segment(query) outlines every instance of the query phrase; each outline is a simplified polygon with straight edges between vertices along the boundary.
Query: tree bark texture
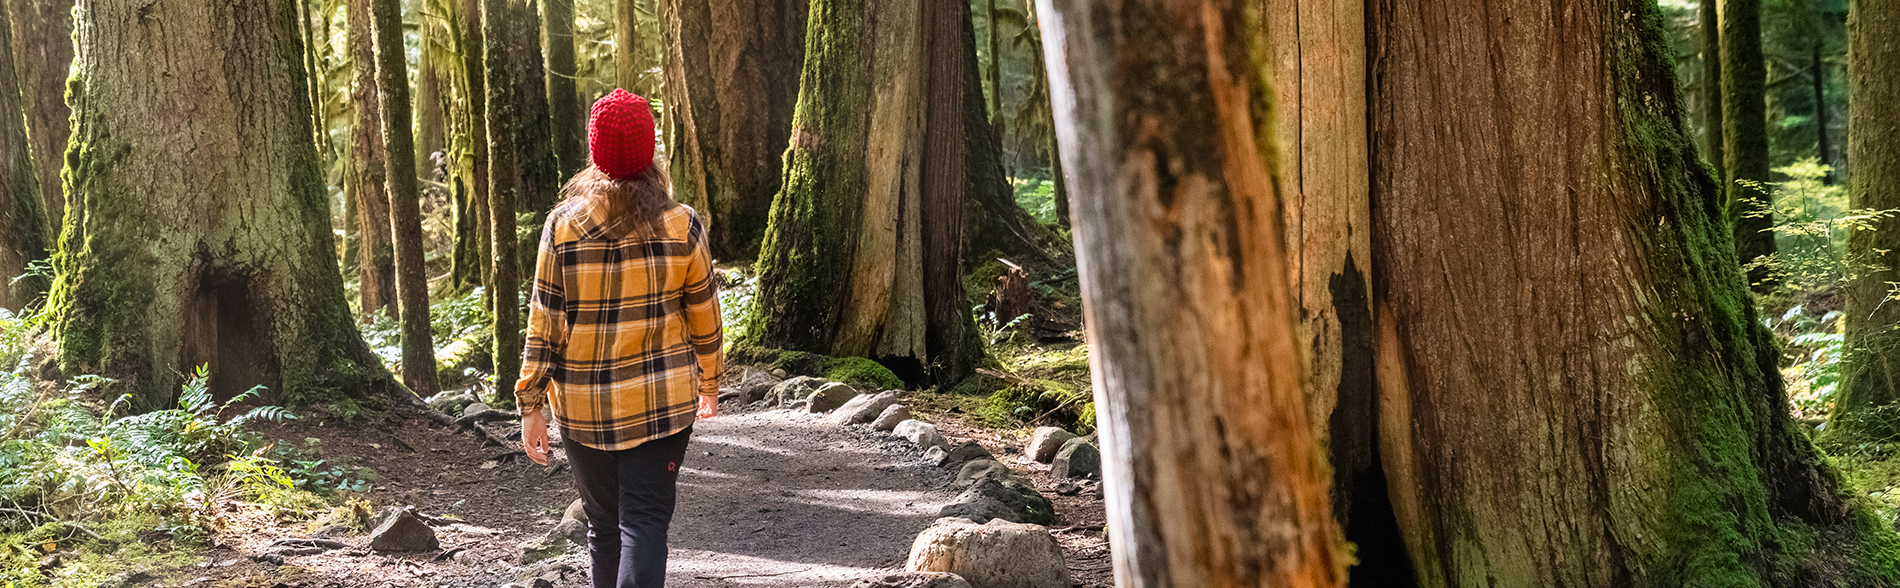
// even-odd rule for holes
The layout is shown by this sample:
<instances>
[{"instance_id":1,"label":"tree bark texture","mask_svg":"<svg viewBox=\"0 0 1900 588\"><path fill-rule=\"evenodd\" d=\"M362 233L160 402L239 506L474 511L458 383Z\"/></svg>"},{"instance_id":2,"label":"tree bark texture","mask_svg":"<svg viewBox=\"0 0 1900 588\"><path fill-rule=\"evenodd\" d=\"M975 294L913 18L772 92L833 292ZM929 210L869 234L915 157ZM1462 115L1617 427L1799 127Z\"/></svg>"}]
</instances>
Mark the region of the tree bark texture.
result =
<instances>
[{"instance_id":1,"label":"tree bark texture","mask_svg":"<svg viewBox=\"0 0 1900 588\"><path fill-rule=\"evenodd\" d=\"M576 81L577 70L574 32L575 0L537 0L540 9L542 42L545 58L545 86L551 132L550 139L556 163L556 177L564 180L588 165L586 149L586 121Z\"/></svg>"},{"instance_id":2,"label":"tree bark texture","mask_svg":"<svg viewBox=\"0 0 1900 588\"><path fill-rule=\"evenodd\" d=\"M1685 127L1659 8L1649 0L1610 0L1502 7L1448 0L1419 3L1384 0L1373 5L1373 202L1380 448L1394 509L1421 586L1892 586L1895 571L1878 556L1847 566L1840 561L1893 542L1884 524L1853 504L1789 417L1773 342L1758 319L1734 255L1720 187L1705 171Z\"/></svg>"},{"instance_id":3,"label":"tree bark texture","mask_svg":"<svg viewBox=\"0 0 1900 588\"><path fill-rule=\"evenodd\" d=\"M1276 71L1262 34L1260 4L1236 1L1044 0L1045 48L1064 167L1078 196L1071 202L1097 400L1117 585L1136 588L1175 586L1340 586L1345 579L1340 537L1328 501L1329 479L1306 407L1303 354L1282 209L1290 182L1278 172L1268 79Z\"/></svg>"},{"instance_id":4,"label":"tree bark texture","mask_svg":"<svg viewBox=\"0 0 1900 588\"><path fill-rule=\"evenodd\" d=\"M1726 175L1724 149L1724 114L1722 77L1721 28L1719 4L1723 0L1699 0L1698 28L1703 76L1700 92L1704 118L1704 154L1714 169L1719 182Z\"/></svg>"},{"instance_id":5,"label":"tree bark texture","mask_svg":"<svg viewBox=\"0 0 1900 588\"><path fill-rule=\"evenodd\" d=\"M390 201L387 191L388 149L382 138L382 113L380 109L380 88L376 78L374 41L371 26L371 0L347 0L348 43L352 67L351 115L352 123L346 191L357 200L359 249L359 281L360 307L363 312L383 312L392 318L399 317L394 238L392 232Z\"/></svg>"},{"instance_id":6,"label":"tree bark texture","mask_svg":"<svg viewBox=\"0 0 1900 588\"><path fill-rule=\"evenodd\" d=\"M1772 202L1766 183L1770 178L1766 99L1767 70L1762 47L1761 0L1720 0L1721 42L1724 176L1729 220L1733 224L1734 240L1739 259L1744 265L1776 251L1771 210ZM1771 282L1769 267L1757 266L1748 272L1749 284L1758 290L1765 289Z\"/></svg>"},{"instance_id":7,"label":"tree bark texture","mask_svg":"<svg viewBox=\"0 0 1900 588\"><path fill-rule=\"evenodd\" d=\"M518 234L516 211L526 208L538 222L552 206L555 192L554 163L548 140L546 95L540 84L543 78L534 7L525 0L481 0L486 100L485 109L488 144L488 189L492 279L496 392L503 405L512 404L512 386L519 375L523 339L520 294L523 284L521 238Z\"/></svg>"},{"instance_id":8,"label":"tree bark texture","mask_svg":"<svg viewBox=\"0 0 1900 588\"><path fill-rule=\"evenodd\" d=\"M448 48L453 45L445 39L445 21L436 11L436 4L424 2L422 11L417 14L420 50L416 80L415 119L415 156L418 178L429 179L433 177L434 164L431 155L447 150L447 125L444 91L446 70L441 63L441 57L453 55Z\"/></svg>"},{"instance_id":9,"label":"tree bark texture","mask_svg":"<svg viewBox=\"0 0 1900 588\"><path fill-rule=\"evenodd\" d=\"M965 106L966 162L968 169L968 199L966 204L964 252L967 266L975 267L1000 257L1014 259L1021 263L1043 262L1055 266L1066 265L1072 247L1027 212L1017 203L1003 159L999 126L992 125L984 97L979 63L972 58L966 67L964 84L966 88ZM973 24L965 32L968 48L973 54L976 44Z\"/></svg>"},{"instance_id":10,"label":"tree bark texture","mask_svg":"<svg viewBox=\"0 0 1900 588\"><path fill-rule=\"evenodd\" d=\"M305 82L295 5L289 0L247 2L83 0L74 17L77 58L69 87L75 128L67 169L74 211L54 262L59 272L54 289L61 364L66 374L101 374L117 380L104 392L132 394L138 407L148 409L171 404L182 374L209 363L214 394L226 398L260 383L273 389L265 402L311 403L346 397L394 400L392 381L356 331L343 290L305 101L258 99L262 96L301 97Z\"/></svg>"},{"instance_id":11,"label":"tree bark texture","mask_svg":"<svg viewBox=\"0 0 1900 588\"><path fill-rule=\"evenodd\" d=\"M1849 235L1848 258L1863 266L1846 286L1844 345L1847 352L1829 430L1884 439L1900 430L1900 421L1890 407L1900 400L1900 356L1895 355L1900 338L1900 301L1890 300L1891 284L1900 281L1900 218L1887 217L1872 231L1854 231ZM1900 28L1900 4L1875 0L1854 0L1850 5L1848 28L1848 158L1854 166L1848 182L1850 209L1892 210L1900 207L1900 81L1893 77L1894 68L1900 67L1900 41L1892 33Z\"/></svg>"},{"instance_id":12,"label":"tree bark texture","mask_svg":"<svg viewBox=\"0 0 1900 588\"><path fill-rule=\"evenodd\" d=\"M746 345L816 352L830 355L915 360L943 387L972 370L980 351L967 346L971 317L960 290L942 284L940 272L956 272L955 259L941 256L958 248L941 240L956 233L958 221L945 211L946 186L962 187L957 138L956 120L944 118L946 105L932 103L951 93L967 93L959 77L937 78L930 74L974 65L947 54L958 52L971 61L967 39L941 37L943 10L926 10L919 1L818 0L812 3L806 59L791 140L784 188L775 198L758 265L761 286ZM953 183L930 186L925 174Z\"/></svg>"},{"instance_id":13,"label":"tree bark texture","mask_svg":"<svg viewBox=\"0 0 1900 588\"><path fill-rule=\"evenodd\" d=\"M29 264L46 258L52 238L37 173L29 144L19 76L14 66L14 54L3 51L12 46L10 22L14 21L7 6L0 4L0 235L7 236L0 244L0 281L0 308L17 311L39 299L44 293L48 284L42 276L17 279L25 273Z\"/></svg>"},{"instance_id":14,"label":"tree bark texture","mask_svg":"<svg viewBox=\"0 0 1900 588\"><path fill-rule=\"evenodd\" d=\"M619 87L634 93L644 95L649 91L648 85L641 82L643 70L639 54L643 45L643 41L639 27L638 0L615 0L614 25L615 61L616 82Z\"/></svg>"},{"instance_id":15,"label":"tree bark texture","mask_svg":"<svg viewBox=\"0 0 1900 588\"><path fill-rule=\"evenodd\" d=\"M423 242L406 52L404 48L400 0L372 0L372 27L381 119L381 136L384 140L386 161L386 188L395 253L395 266L402 334L403 382L414 392L422 396L431 396L438 390L432 337L427 276L423 266Z\"/></svg>"},{"instance_id":16,"label":"tree bark texture","mask_svg":"<svg viewBox=\"0 0 1900 588\"><path fill-rule=\"evenodd\" d=\"M72 16L73 0L1 0L10 11L12 42L0 46L0 52L11 48L14 58L13 68L24 102L29 150L34 163L46 219L53 234L59 233L64 213L64 201L61 174L70 133L70 111L64 99L67 80L74 55Z\"/></svg>"},{"instance_id":17,"label":"tree bark texture","mask_svg":"<svg viewBox=\"0 0 1900 588\"><path fill-rule=\"evenodd\" d=\"M450 157L455 178L452 193L456 203L455 231L457 236L452 253L451 281L459 288L491 284L490 239L492 232L486 221L488 212L488 150L485 101L486 97L482 65L483 50L481 10L481 0L459 0L456 4L455 21L451 24L461 62L456 64L453 77L456 94L452 119L458 131L451 134ZM484 299L492 302L492 292L485 291Z\"/></svg>"},{"instance_id":18,"label":"tree bark texture","mask_svg":"<svg viewBox=\"0 0 1900 588\"><path fill-rule=\"evenodd\" d=\"M729 260L756 259L773 197L780 187L784 150L790 136L804 54L808 0L660 0L660 13L665 51L663 67L668 101L665 105L679 125L672 168L676 198L698 209L708 226L714 258Z\"/></svg>"}]
</instances>

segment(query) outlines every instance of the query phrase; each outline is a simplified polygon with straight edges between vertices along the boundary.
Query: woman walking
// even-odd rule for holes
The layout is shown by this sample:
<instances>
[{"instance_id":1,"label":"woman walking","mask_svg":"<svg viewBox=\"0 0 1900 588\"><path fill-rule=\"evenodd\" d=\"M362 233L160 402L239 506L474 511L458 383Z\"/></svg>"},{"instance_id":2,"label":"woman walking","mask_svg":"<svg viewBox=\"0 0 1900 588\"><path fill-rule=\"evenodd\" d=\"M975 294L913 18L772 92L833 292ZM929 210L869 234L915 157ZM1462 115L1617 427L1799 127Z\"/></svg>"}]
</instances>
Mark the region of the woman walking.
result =
<instances>
[{"instance_id":1,"label":"woman walking","mask_svg":"<svg viewBox=\"0 0 1900 588\"><path fill-rule=\"evenodd\" d=\"M551 405L589 522L589 545L595 588L658 588L664 585L668 527L674 511L678 473L695 419L717 415L718 378L722 365L722 328L705 231L694 210L671 201L668 177L654 159L654 124L647 100L618 89L594 103L589 122L590 165L563 187L563 200L549 213L539 246L521 378L515 386L527 456L545 466L549 437L542 407Z\"/></svg>"}]
</instances>

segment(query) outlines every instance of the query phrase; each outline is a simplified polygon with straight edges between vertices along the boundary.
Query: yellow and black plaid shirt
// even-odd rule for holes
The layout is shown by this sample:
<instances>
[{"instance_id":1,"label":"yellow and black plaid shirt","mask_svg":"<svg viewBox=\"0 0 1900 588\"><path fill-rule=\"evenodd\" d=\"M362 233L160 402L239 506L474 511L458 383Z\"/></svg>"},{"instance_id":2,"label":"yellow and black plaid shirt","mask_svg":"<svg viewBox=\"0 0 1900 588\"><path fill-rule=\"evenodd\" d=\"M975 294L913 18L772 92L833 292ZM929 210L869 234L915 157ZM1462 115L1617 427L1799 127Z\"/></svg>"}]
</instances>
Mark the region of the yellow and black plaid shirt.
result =
<instances>
[{"instance_id":1,"label":"yellow and black plaid shirt","mask_svg":"<svg viewBox=\"0 0 1900 588\"><path fill-rule=\"evenodd\" d=\"M663 214L655 239L642 239L610 235L594 220L599 214L578 202L566 202L549 214L541 240L532 292L523 367L515 392L523 414L549 403L565 438L593 448L612 451L626 449L682 431L694 422L697 396L717 396L722 360L722 328L705 231L694 210L679 204Z\"/></svg>"}]
</instances>

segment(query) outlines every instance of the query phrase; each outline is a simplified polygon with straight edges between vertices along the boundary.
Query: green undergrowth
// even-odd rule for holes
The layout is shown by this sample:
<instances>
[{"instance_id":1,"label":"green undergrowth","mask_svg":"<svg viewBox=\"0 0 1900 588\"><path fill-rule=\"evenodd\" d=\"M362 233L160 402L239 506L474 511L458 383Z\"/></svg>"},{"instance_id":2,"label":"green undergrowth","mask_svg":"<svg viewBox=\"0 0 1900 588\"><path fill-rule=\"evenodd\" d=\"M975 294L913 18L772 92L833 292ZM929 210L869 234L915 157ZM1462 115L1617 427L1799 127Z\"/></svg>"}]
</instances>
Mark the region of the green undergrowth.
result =
<instances>
[{"instance_id":1,"label":"green undergrowth","mask_svg":"<svg viewBox=\"0 0 1900 588\"><path fill-rule=\"evenodd\" d=\"M728 357L732 363L756 365L770 369L782 369L789 375L815 376L845 383L861 389L891 390L905 388L904 382L889 369L873 360L859 357L834 357L813 353L797 351L740 347L729 352Z\"/></svg>"},{"instance_id":2,"label":"green undergrowth","mask_svg":"<svg viewBox=\"0 0 1900 588\"><path fill-rule=\"evenodd\" d=\"M1079 434L1086 434L1095 430L1096 418L1087 345L1052 348L1025 345L1005 349L998 355L1004 370L971 377L951 391L956 395L966 397L982 397L982 401L972 412L979 422L993 427L1058 426Z\"/></svg>"}]
</instances>

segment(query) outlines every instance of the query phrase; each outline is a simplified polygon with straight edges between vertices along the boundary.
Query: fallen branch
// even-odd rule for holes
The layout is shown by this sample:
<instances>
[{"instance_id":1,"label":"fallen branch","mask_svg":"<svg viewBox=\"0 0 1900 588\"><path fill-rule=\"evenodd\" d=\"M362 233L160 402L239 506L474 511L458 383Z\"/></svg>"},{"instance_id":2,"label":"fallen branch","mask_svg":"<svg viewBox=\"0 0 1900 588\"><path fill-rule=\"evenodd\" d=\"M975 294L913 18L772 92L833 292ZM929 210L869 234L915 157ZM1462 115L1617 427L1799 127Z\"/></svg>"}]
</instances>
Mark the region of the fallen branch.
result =
<instances>
[{"instance_id":1,"label":"fallen branch","mask_svg":"<svg viewBox=\"0 0 1900 588\"><path fill-rule=\"evenodd\" d=\"M720 580L740 578L772 577L792 574L802 572L811 569L810 567L800 569L776 573L756 574L746 574L719 576L695 576L696 579L709 580Z\"/></svg>"}]
</instances>

